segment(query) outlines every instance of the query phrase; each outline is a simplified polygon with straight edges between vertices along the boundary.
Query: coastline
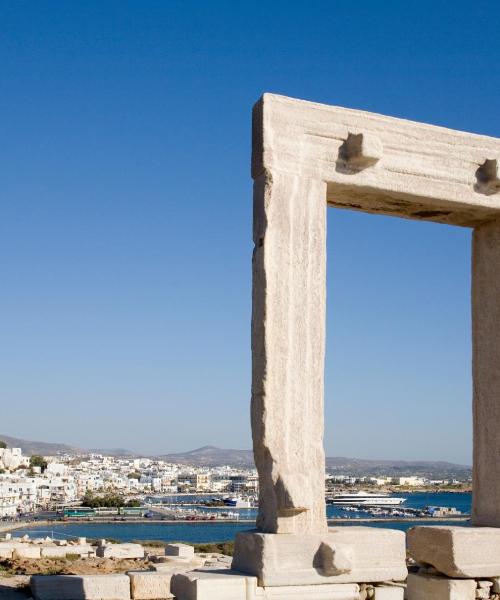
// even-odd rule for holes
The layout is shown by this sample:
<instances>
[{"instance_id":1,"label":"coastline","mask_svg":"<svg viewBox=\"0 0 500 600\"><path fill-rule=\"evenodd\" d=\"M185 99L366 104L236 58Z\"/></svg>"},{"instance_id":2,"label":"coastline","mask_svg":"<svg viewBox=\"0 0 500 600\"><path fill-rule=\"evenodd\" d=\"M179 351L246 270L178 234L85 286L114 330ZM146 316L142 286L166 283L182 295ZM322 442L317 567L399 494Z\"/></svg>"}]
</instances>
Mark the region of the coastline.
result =
<instances>
[{"instance_id":1,"label":"coastline","mask_svg":"<svg viewBox=\"0 0 500 600\"><path fill-rule=\"evenodd\" d=\"M148 519L135 519L121 521L106 519L72 519L70 520L52 520L21 522L10 523L0 525L0 533L6 533L22 529L35 529L41 527L51 527L69 525L73 524L80 525L98 524L105 525L125 526L135 524L168 524L197 525L201 524L205 525L236 524L256 524L253 519L228 520L220 521L208 521L203 520L197 521L188 520ZM394 523L417 522L436 523L453 521L456 522L464 522L470 520L470 515L461 515L457 516L437 517L430 518L428 517L417 517L407 518L403 517L357 518L353 519L343 518L332 518L328 519L328 525L335 525L354 524L361 523L365 524L374 523Z\"/></svg>"}]
</instances>

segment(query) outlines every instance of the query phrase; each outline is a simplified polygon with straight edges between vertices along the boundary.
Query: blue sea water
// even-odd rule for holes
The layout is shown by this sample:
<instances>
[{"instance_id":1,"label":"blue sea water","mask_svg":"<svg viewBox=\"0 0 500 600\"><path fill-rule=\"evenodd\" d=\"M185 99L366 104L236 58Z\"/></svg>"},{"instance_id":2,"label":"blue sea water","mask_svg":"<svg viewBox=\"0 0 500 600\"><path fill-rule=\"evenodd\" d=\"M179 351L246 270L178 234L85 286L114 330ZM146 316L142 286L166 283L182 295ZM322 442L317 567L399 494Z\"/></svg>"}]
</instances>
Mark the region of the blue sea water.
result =
<instances>
[{"instance_id":1,"label":"blue sea water","mask_svg":"<svg viewBox=\"0 0 500 600\"><path fill-rule=\"evenodd\" d=\"M192 543L217 542L232 540L237 532L253 528L252 522L233 523L220 522L138 523L117 522L112 524L96 523L54 523L53 527L31 527L13 532L13 536L20 536L26 533L32 537L50 535L54 537L63 537L82 536L90 538L105 538L118 540L123 542L137 540L175 541ZM471 504L471 493L444 493L421 493L403 494L407 499L404 506L414 508L422 508L426 506L443 506L454 507L464 513L470 514ZM391 528L405 531L412 526L426 524L421 521L416 522L409 519L402 522L370 522L362 521L362 525ZM341 526L357 525L357 519L352 517L352 513L346 513L339 508L328 505L326 514L330 519L349 515L352 518ZM240 519L255 519L255 510L240 510ZM440 524L468 525L468 521L446 522L439 521ZM438 524L431 518L427 524Z\"/></svg>"}]
</instances>

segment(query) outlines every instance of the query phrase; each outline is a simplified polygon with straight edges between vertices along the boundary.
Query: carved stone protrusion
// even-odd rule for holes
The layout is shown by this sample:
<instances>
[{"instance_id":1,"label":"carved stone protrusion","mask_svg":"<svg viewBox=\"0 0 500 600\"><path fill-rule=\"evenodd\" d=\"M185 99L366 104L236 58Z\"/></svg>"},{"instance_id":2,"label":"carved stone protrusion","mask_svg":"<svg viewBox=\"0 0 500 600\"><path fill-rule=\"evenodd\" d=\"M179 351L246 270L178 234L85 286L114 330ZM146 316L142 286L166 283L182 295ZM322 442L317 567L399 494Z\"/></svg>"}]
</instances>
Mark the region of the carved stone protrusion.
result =
<instances>
[{"instance_id":1,"label":"carved stone protrusion","mask_svg":"<svg viewBox=\"0 0 500 600\"><path fill-rule=\"evenodd\" d=\"M477 182L475 186L475 190L486 195L492 195L498 193L500 190L500 180L499 161L496 159L486 159L482 165L476 170L476 178Z\"/></svg>"},{"instance_id":2,"label":"carved stone protrusion","mask_svg":"<svg viewBox=\"0 0 500 600\"><path fill-rule=\"evenodd\" d=\"M339 159L347 165L356 169L361 169L375 165L382 157L383 153L383 145L380 139L376 135L361 133L357 134L349 133L347 138L341 146L339 150Z\"/></svg>"},{"instance_id":3,"label":"carved stone protrusion","mask_svg":"<svg viewBox=\"0 0 500 600\"><path fill-rule=\"evenodd\" d=\"M334 543L323 541L320 545L318 552L322 565L322 570L325 576L332 576L350 573L354 567L354 549L350 545Z\"/></svg>"}]
</instances>

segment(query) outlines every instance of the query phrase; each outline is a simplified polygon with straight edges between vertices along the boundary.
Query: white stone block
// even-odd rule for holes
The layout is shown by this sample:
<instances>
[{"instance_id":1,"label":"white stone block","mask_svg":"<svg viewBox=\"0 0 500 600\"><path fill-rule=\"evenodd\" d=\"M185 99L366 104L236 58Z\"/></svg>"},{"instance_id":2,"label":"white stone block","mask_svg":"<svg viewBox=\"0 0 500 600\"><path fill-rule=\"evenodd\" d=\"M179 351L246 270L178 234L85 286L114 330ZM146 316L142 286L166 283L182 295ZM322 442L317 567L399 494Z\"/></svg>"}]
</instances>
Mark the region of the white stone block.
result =
<instances>
[{"instance_id":1,"label":"white stone block","mask_svg":"<svg viewBox=\"0 0 500 600\"><path fill-rule=\"evenodd\" d=\"M153 571L144 571L140 572L128 572L130 578L131 586L131 596L133 600L153 600L174 598L170 591L171 574L164 573Z\"/></svg>"},{"instance_id":2,"label":"white stone block","mask_svg":"<svg viewBox=\"0 0 500 600\"><path fill-rule=\"evenodd\" d=\"M405 533L396 530L367 527L346 526L329 529L328 534L298 535L263 534L255 531L238 533L235 540L235 553L232 565L233 570L257 577L261 586L313 585L317 584L398 581L406 579L407 574L406 561ZM324 552L325 547L341 549L341 560L337 565L334 552Z\"/></svg>"},{"instance_id":3,"label":"white stone block","mask_svg":"<svg viewBox=\"0 0 500 600\"><path fill-rule=\"evenodd\" d=\"M186 544L167 544L165 547L165 555L168 556L190 559L194 557L194 547Z\"/></svg>"},{"instance_id":4,"label":"white stone block","mask_svg":"<svg viewBox=\"0 0 500 600\"><path fill-rule=\"evenodd\" d=\"M403 600L404 596L405 588L397 586L375 586L373 589L374 593L373 600Z\"/></svg>"},{"instance_id":5,"label":"white stone block","mask_svg":"<svg viewBox=\"0 0 500 600\"><path fill-rule=\"evenodd\" d=\"M500 577L500 529L485 527L435 526L412 527L407 533L408 549L411 557L420 563L431 565L440 572L452 578Z\"/></svg>"},{"instance_id":6,"label":"white stone block","mask_svg":"<svg viewBox=\"0 0 500 600\"><path fill-rule=\"evenodd\" d=\"M264 600L359 600L360 596L359 591L359 585L350 583L352 584L333 584L275 587L257 588L252 599L258 600L261 598Z\"/></svg>"},{"instance_id":7,"label":"white stone block","mask_svg":"<svg viewBox=\"0 0 500 600\"><path fill-rule=\"evenodd\" d=\"M249 577L233 571L223 570L201 570L181 574L177 574L172 577L171 590L177 600L359 600L359 586L353 583L349 584L328 584L296 586L258 587L256 577Z\"/></svg>"},{"instance_id":8,"label":"white stone block","mask_svg":"<svg viewBox=\"0 0 500 600\"><path fill-rule=\"evenodd\" d=\"M31 589L35 600L130 600L130 580L128 575L91 575L79 576L71 575L37 576L31 576Z\"/></svg>"},{"instance_id":9,"label":"white stone block","mask_svg":"<svg viewBox=\"0 0 500 600\"><path fill-rule=\"evenodd\" d=\"M139 544L125 543L127 544L112 544L104 546L98 546L96 552L98 557L124 559L133 559L144 558L144 548Z\"/></svg>"},{"instance_id":10,"label":"white stone block","mask_svg":"<svg viewBox=\"0 0 500 600\"><path fill-rule=\"evenodd\" d=\"M41 557L41 551L40 546L33 546L26 544L21 544L23 545L16 546L13 554L14 558L18 558L37 559Z\"/></svg>"},{"instance_id":11,"label":"white stone block","mask_svg":"<svg viewBox=\"0 0 500 600\"><path fill-rule=\"evenodd\" d=\"M55 546L45 547L40 547L41 557L48 557L57 558L55 557L65 558L67 553L69 553L68 549L64 547L59 547Z\"/></svg>"},{"instance_id":12,"label":"white stone block","mask_svg":"<svg viewBox=\"0 0 500 600\"><path fill-rule=\"evenodd\" d=\"M173 575L171 581L171 592L177 600L253 600L253 593L256 587L257 583L256 579L252 577L247 577L241 574L226 570L222 573L215 570L209 571L205 571L200 570L186 573Z\"/></svg>"},{"instance_id":13,"label":"white stone block","mask_svg":"<svg viewBox=\"0 0 500 600\"><path fill-rule=\"evenodd\" d=\"M67 554L78 554L82 557L92 557L96 555L96 548L87 543L83 545L68 545L65 549Z\"/></svg>"},{"instance_id":14,"label":"white stone block","mask_svg":"<svg viewBox=\"0 0 500 600\"><path fill-rule=\"evenodd\" d=\"M407 581L407 596L408 600L475 600L476 588L476 581L469 579L452 579L441 577L409 573Z\"/></svg>"},{"instance_id":15,"label":"white stone block","mask_svg":"<svg viewBox=\"0 0 500 600\"><path fill-rule=\"evenodd\" d=\"M14 551L13 547L10 548L6 547L0 547L0 559L9 559L13 557L13 551Z\"/></svg>"}]
</instances>

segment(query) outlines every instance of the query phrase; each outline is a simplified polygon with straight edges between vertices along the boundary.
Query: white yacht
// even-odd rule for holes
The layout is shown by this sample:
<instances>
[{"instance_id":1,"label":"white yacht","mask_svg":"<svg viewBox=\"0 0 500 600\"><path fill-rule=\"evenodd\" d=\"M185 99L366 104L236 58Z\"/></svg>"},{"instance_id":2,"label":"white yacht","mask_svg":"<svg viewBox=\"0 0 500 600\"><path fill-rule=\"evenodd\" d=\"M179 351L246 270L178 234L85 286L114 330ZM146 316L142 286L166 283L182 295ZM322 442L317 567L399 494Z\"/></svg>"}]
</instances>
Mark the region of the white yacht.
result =
<instances>
[{"instance_id":1,"label":"white yacht","mask_svg":"<svg viewBox=\"0 0 500 600\"><path fill-rule=\"evenodd\" d=\"M357 492L347 493L339 493L329 497L328 502L330 504L342 506L394 506L399 505L405 502L407 498L401 497L397 497L391 496L387 493L372 493L368 492L358 491Z\"/></svg>"}]
</instances>

